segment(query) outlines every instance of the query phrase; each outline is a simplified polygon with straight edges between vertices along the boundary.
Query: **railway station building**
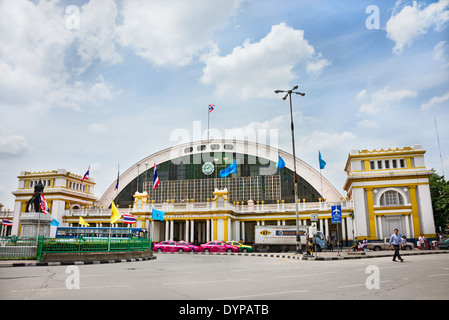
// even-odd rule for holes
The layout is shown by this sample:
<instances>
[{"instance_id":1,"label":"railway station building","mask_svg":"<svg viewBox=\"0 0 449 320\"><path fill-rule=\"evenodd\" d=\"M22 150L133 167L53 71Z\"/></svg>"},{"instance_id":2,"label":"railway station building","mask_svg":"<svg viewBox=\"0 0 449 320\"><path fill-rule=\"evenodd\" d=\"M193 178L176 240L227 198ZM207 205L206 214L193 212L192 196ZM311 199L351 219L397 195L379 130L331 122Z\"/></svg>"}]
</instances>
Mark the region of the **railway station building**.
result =
<instances>
[{"instance_id":1,"label":"railway station building","mask_svg":"<svg viewBox=\"0 0 449 320\"><path fill-rule=\"evenodd\" d=\"M431 172L426 169L424 162L424 150L419 146L376 151L352 150L349 154L345 169L348 177L343 188L348 193L344 196L318 171L303 161L280 149L259 143L235 140L209 140L182 144L159 151L137 162L119 176L119 187L115 191L116 181L111 181L111 185L99 199L95 198L92 191L95 183L91 180L88 190L76 190L77 175L64 174L65 182L59 181L56 173L47 174L48 186L44 191L52 213L62 226L78 226L80 216L92 226L108 227L110 222L110 207L113 200L121 213L129 213L137 217L136 227L144 229L155 242L171 239L202 243L212 240L241 240L250 243L254 240L254 225L293 225L297 224L294 188L293 161L296 161L298 188L298 222L301 226L316 223L318 229L328 236L336 236L338 232L343 244L349 244L354 238L375 240L391 235L393 226L400 228L408 238L417 238L420 232L434 238L435 232L428 179ZM19 177L19 188L12 193L16 195L13 234L19 232L20 215L24 214L24 203L27 197L32 195L32 181L43 178L41 173L22 173ZM342 207L342 222L338 228L331 220L331 208L334 204ZM220 172L231 165L236 160L236 172L226 177L221 177ZM165 213L162 220L153 219L153 208ZM153 189L154 165L160 182L157 188ZM280 171L277 166L280 156L286 164ZM120 222L113 226L126 226Z\"/></svg>"}]
</instances>

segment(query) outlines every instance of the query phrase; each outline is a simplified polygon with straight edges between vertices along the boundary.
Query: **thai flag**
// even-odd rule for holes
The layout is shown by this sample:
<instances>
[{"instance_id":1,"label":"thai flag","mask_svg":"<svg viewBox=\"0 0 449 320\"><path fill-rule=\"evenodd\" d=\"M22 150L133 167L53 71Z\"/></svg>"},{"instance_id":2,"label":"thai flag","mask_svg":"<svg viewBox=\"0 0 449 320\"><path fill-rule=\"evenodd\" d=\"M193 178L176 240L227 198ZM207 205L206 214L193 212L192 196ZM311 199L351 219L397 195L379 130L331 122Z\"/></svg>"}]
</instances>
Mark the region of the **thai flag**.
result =
<instances>
[{"instance_id":1,"label":"thai flag","mask_svg":"<svg viewBox=\"0 0 449 320\"><path fill-rule=\"evenodd\" d=\"M2 225L5 226L13 226L13 225L12 221L6 219L2 219Z\"/></svg>"},{"instance_id":2,"label":"thai flag","mask_svg":"<svg viewBox=\"0 0 449 320\"><path fill-rule=\"evenodd\" d=\"M215 105L211 104L209 106L209 113L213 111L215 107Z\"/></svg>"},{"instance_id":3,"label":"thai flag","mask_svg":"<svg viewBox=\"0 0 449 320\"><path fill-rule=\"evenodd\" d=\"M153 186L154 190L156 190L159 184L159 179L158 177L156 164L154 164L154 173Z\"/></svg>"},{"instance_id":4,"label":"thai flag","mask_svg":"<svg viewBox=\"0 0 449 320\"><path fill-rule=\"evenodd\" d=\"M82 177L81 182L82 184L84 180L88 180L89 178L90 165L89 167L83 178Z\"/></svg>"},{"instance_id":5,"label":"thai flag","mask_svg":"<svg viewBox=\"0 0 449 320\"><path fill-rule=\"evenodd\" d=\"M136 217L132 215L128 214L124 214L123 217L123 223L128 224L132 224L136 223Z\"/></svg>"},{"instance_id":6,"label":"thai flag","mask_svg":"<svg viewBox=\"0 0 449 320\"><path fill-rule=\"evenodd\" d=\"M115 189L113 190L117 190L119 185L119 171L118 173Z\"/></svg>"},{"instance_id":7,"label":"thai flag","mask_svg":"<svg viewBox=\"0 0 449 320\"><path fill-rule=\"evenodd\" d=\"M49 214L50 212L47 202L44 197L43 194L41 194L40 199L40 207L43 213L45 214Z\"/></svg>"}]
</instances>

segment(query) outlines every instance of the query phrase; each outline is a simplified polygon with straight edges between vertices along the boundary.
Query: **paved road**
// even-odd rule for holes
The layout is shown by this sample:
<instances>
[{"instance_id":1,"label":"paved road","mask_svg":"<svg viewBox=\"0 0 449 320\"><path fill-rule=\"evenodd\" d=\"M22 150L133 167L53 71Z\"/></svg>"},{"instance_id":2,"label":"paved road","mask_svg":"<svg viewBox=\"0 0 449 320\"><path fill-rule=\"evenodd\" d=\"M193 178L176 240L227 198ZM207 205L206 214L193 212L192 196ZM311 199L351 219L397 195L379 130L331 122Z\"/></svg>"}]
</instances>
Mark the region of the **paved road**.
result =
<instances>
[{"instance_id":1,"label":"paved road","mask_svg":"<svg viewBox=\"0 0 449 320\"><path fill-rule=\"evenodd\" d=\"M449 254L413 256L407 257L404 263L390 261L392 257L353 260L325 261L304 261L291 259L221 255L159 254L156 260L138 262L94 265L34 267L0 268L0 299L43 299L47 300L70 299L121 299L196 300L274 300L331 299L445 299L449 296Z\"/></svg>"}]
</instances>

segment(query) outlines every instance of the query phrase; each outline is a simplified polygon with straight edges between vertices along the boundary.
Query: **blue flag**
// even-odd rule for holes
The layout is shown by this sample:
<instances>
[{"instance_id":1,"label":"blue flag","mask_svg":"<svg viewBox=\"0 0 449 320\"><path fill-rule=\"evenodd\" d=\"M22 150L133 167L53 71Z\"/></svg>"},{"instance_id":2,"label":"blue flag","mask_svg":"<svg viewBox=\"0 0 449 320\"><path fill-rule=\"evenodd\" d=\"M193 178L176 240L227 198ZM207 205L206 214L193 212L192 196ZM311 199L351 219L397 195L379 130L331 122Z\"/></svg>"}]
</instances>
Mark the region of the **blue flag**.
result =
<instances>
[{"instance_id":1,"label":"blue flag","mask_svg":"<svg viewBox=\"0 0 449 320\"><path fill-rule=\"evenodd\" d=\"M163 220L165 213L165 212L158 210L157 210L153 208L152 211L152 219L154 220L158 220L163 221Z\"/></svg>"},{"instance_id":2,"label":"blue flag","mask_svg":"<svg viewBox=\"0 0 449 320\"><path fill-rule=\"evenodd\" d=\"M326 162L322 159L320 151L319 152L319 159L320 169L325 169Z\"/></svg>"},{"instance_id":3,"label":"blue flag","mask_svg":"<svg viewBox=\"0 0 449 320\"><path fill-rule=\"evenodd\" d=\"M228 167L225 169L220 171L220 177L222 177L223 178L228 176L229 175L237 172L237 169L236 158L233 163Z\"/></svg>"},{"instance_id":4,"label":"blue flag","mask_svg":"<svg viewBox=\"0 0 449 320\"><path fill-rule=\"evenodd\" d=\"M52 226L59 226L59 221L55 219L53 219L50 224Z\"/></svg>"},{"instance_id":5,"label":"blue flag","mask_svg":"<svg viewBox=\"0 0 449 320\"><path fill-rule=\"evenodd\" d=\"M277 165L275 166L280 170L285 167L285 161L279 156Z\"/></svg>"}]
</instances>

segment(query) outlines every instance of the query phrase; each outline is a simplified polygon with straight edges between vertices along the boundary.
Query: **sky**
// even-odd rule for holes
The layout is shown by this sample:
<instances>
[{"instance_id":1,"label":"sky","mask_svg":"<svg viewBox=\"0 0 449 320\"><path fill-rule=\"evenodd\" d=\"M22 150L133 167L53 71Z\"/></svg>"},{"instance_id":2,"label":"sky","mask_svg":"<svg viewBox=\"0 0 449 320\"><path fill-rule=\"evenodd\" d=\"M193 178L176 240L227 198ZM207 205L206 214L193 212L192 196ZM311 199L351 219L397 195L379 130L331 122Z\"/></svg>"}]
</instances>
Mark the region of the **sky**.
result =
<instances>
[{"instance_id":1,"label":"sky","mask_svg":"<svg viewBox=\"0 0 449 320\"><path fill-rule=\"evenodd\" d=\"M208 104L215 104L215 109L210 115L211 138L234 137L276 146L292 153L289 104L275 90L288 90L297 84L305 96L292 95L296 156L319 170L318 149L327 164L322 173L344 197L345 165L350 150L400 148L420 144L427 151L425 155L426 166L440 174L449 172L449 1L297 0L171 0L167 1L129 0L52 1L0 0L0 202L8 209L14 209L14 196L10 193L18 188L18 175L23 171L49 171L62 168L82 176L90 165L90 176L96 182L95 195L99 198L116 179L118 164L122 172L149 155L177 144L207 138Z\"/></svg>"}]
</instances>

